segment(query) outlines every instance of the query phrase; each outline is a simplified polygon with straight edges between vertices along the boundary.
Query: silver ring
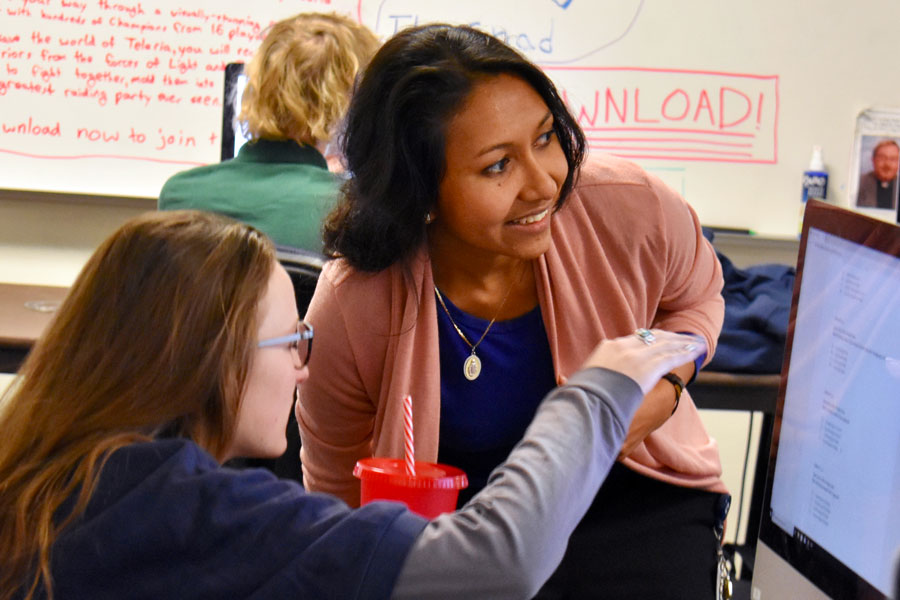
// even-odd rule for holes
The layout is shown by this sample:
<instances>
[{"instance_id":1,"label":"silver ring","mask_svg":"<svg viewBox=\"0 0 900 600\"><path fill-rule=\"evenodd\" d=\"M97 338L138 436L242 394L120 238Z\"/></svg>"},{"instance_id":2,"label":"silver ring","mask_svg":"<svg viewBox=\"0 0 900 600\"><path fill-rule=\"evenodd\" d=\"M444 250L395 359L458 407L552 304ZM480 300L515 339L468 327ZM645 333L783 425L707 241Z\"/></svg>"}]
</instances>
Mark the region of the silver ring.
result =
<instances>
[{"instance_id":1,"label":"silver ring","mask_svg":"<svg viewBox=\"0 0 900 600\"><path fill-rule=\"evenodd\" d=\"M634 331L634 335L638 337L644 344L649 345L653 344L656 340L655 335L649 330L644 328L640 328Z\"/></svg>"}]
</instances>

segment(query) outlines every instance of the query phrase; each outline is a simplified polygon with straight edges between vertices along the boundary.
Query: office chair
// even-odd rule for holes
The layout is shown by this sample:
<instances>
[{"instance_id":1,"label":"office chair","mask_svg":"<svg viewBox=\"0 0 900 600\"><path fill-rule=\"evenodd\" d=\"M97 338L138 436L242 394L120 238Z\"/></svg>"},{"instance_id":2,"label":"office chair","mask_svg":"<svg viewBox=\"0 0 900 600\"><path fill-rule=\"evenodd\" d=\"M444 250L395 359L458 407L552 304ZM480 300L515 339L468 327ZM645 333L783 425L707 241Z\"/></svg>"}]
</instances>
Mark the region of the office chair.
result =
<instances>
[{"instance_id":1,"label":"office chair","mask_svg":"<svg viewBox=\"0 0 900 600\"><path fill-rule=\"evenodd\" d=\"M277 260L283 266L290 276L294 287L298 311L302 319L305 314L314 292L317 280L326 259L322 254L288 246L278 245L276 249Z\"/></svg>"},{"instance_id":2,"label":"office chair","mask_svg":"<svg viewBox=\"0 0 900 600\"><path fill-rule=\"evenodd\" d=\"M278 245L275 250L277 259L292 279L299 316L303 319L313 295L318 277L326 260L321 254L302 249ZM274 459L241 458L228 461L227 466L238 468L262 467L271 471L280 478L292 479L302 483L302 473L299 453L301 444L298 425L292 406L286 430L287 449L281 457Z\"/></svg>"}]
</instances>

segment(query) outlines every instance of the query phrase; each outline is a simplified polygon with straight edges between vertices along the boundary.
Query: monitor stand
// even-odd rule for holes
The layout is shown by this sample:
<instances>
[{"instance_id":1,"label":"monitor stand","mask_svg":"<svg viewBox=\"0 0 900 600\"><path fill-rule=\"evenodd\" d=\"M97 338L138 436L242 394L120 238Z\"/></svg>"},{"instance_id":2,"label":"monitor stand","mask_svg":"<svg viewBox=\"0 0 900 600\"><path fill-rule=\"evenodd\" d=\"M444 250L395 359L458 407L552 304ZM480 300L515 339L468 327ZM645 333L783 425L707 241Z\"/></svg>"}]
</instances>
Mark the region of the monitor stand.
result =
<instances>
[{"instance_id":1,"label":"monitor stand","mask_svg":"<svg viewBox=\"0 0 900 600\"><path fill-rule=\"evenodd\" d=\"M829 600L828 596L807 579L803 575L760 540L757 544L750 598L752 600Z\"/></svg>"}]
</instances>

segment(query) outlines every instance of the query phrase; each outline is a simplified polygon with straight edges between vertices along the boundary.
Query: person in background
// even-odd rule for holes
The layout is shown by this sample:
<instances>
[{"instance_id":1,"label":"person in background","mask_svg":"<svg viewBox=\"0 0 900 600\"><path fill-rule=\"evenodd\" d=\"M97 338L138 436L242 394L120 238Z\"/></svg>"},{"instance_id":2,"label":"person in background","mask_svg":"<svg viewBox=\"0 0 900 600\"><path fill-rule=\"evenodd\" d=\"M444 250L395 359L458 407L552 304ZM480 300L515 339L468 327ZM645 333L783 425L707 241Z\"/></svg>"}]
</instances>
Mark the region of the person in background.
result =
<instances>
[{"instance_id":1,"label":"person in background","mask_svg":"<svg viewBox=\"0 0 900 600\"><path fill-rule=\"evenodd\" d=\"M524 440L468 507L429 522L393 502L376 502L354 511L334 496L307 494L297 482L279 480L266 470L231 470L219 464L233 456L273 456L283 452L285 419L296 389L307 377L314 330L299 318L289 277L276 260L272 242L254 228L211 213L176 211L150 213L127 222L97 249L77 279L51 325L32 350L0 409L0 598L442 598L446 597L527 598L549 574L564 552L565 543L609 469L644 393L670 368L703 352L704 344L696 338L656 330L601 343L584 363L585 369L547 396ZM557 428L565 427L572 436L558 436Z\"/></svg>"},{"instance_id":2,"label":"person in background","mask_svg":"<svg viewBox=\"0 0 900 600\"><path fill-rule=\"evenodd\" d=\"M878 143L873 150L872 161L873 170L863 175L860 180L857 202L858 207L868 207L888 209L893 209L897 207L898 178L898 169L900 169L900 146L895 140L887 139Z\"/></svg>"},{"instance_id":3,"label":"person in background","mask_svg":"<svg viewBox=\"0 0 900 600\"><path fill-rule=\"evenodd\" d=\"M380 43L368 28L338 14L303 13L271 25L246 70L248 81L241 100L239 119L249 139L234 159L177 173L165 183L160 193L158 206L161 210L198 209L220 213L258 227L278 244L318 252L322 251L321 222L337 199L341 178L330 171L324 155L344 116L357 73L365 66Z\"/></svg>"},{"instance_id":4,"label":"person in background","mask_svg":"<svg viewBox=\"0 0 900 600\"><path fill-rule=\"evenodd\" d=\"M359 503L359 483L351 473L356 460L370 456L403 457L402 398L410 393L416 402L416 455L463 468L475 494L523 435L544 395L570 378L596 343L646 326L703 336L712 355L723 318L721 267L692 210L677 194L632 163L604 155L583 162L585 137L551 82L541 70L498 39L469 27L431 25L405 29L384 43L361 77L348 110L343 151L353 176L325 226L326 253L332 256L321 275L306 317L324 337L297 405L304 483L310 490L334 493L352 505ZM701 364L686 360L649 391L629 431L620 459L570 543L566 559L543 593L548 597L713 598L727 496L715 441L709 438L685 387ZM575 435L565 427L557 428L560 437Z\"/></svg>"}]
</instances>

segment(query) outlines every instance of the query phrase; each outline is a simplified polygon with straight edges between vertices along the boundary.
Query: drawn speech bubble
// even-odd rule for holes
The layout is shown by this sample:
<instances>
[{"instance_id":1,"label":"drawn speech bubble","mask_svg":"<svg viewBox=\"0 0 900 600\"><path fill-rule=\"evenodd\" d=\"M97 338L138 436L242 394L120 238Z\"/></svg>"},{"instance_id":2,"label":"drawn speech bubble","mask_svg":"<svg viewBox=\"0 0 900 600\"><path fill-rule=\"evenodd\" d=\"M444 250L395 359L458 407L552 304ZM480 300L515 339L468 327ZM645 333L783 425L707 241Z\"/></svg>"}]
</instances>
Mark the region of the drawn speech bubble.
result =
<instances>
[{"instance_id":1,"label":"drawn speech bubble","mask_svg":"<svg viewBox=\"0 0 900 600\"><path fill-rule=\"evenodd\" d=\"M386 39L401 29L414 25L435 22L470 25L496 36L522 52L532 60L541 64L565 64L577 62L624 38L639 18L644 0L522 0L516 3L496 2L481 0L457 0L448 3L426 2L419 0L383 0L379 2L360 0L359 11L361 20Z\"/></svg>"}]
</instances>

